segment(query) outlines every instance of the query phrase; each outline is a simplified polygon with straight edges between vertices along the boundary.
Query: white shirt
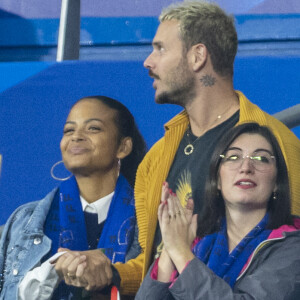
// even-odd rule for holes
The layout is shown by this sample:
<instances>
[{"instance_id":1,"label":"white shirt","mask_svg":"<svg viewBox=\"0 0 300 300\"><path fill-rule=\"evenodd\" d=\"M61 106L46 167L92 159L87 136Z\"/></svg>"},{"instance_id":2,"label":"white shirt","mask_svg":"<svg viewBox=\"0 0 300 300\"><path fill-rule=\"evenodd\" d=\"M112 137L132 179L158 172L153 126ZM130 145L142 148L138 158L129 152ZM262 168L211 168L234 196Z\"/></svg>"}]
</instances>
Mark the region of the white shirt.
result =
<instances>
[{"instance_id":1,"label":"white shirt","mask_svg":"<svg viewBox=\"0 0 300 300\"><path fill-rule=\"evenodd\" d=\"M34 268L25 275L18 288L18 300L50 300L55 288L59 285L60 281L59 277L54 268L56 260L66 252L61 252L54 255L38 267ZM81 206L82 204L82 210L91 213L98 213L98 224L99 224L106 220L108 212L114 193L114 191L108 195L92 203L88 203L84 198L80 196Z\"/></svg>"},{"instance_id":2,"label":"white shirt","mask_svg":"<svg viewBox=\"0 0 300 300\"><path fill-rule=\"evenodd\" d=\"M81 195L80 198L83 212L84 211L90 213L97 213L98 215L98 224L102 223L105 219L106 220L108 212L114 193L115 192L113 192L108 195L92 203L88 203Z\"/></svg>"}]
</instances>

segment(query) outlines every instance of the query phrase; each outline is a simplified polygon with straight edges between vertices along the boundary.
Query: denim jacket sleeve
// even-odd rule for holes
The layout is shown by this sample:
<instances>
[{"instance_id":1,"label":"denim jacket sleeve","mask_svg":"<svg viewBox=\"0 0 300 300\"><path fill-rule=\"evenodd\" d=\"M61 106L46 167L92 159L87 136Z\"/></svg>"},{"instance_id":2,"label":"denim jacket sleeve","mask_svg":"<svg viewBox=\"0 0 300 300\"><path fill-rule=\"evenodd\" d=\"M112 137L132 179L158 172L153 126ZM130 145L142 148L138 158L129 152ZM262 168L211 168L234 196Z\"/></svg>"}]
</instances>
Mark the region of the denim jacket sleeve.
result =
<instances>
[{"instance_id":1,"label":"denim jacket sleeve","mask_svg":"<svg viewBox=\"0 0 300 300\"><path fill-rule=\"evenodd\" d=\"M40 265L41 259L49 252L51 245L51 241L43 234L43 225L53 198L55 190L50 193L42 200L34 202L31 202L19 207L10 217L5 225L1 238L0 243L0 299L11 300L18 299L18 286L26 273L33 268Z\"/></svg>"}]
</instances>

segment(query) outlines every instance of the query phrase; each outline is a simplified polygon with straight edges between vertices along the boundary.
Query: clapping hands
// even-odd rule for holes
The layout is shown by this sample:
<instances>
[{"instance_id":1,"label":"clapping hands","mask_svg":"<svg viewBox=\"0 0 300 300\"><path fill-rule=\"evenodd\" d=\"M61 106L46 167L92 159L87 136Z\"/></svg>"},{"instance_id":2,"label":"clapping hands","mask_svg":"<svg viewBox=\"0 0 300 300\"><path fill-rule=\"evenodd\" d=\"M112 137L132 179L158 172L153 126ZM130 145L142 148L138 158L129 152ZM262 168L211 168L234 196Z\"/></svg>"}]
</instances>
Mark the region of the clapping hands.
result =
<instances>
[{"instance_id":1,"label":"clapping hands","mask_svg":"<svg viewBox=\"0 0 300 300\"><path fill-rule=\"evenodd\" d=\"M194 257L191 251L191 245L196 236L197 224L197 214L193 215L193 200L189 199L186 207L184 208L177 197L169 188L168 183L164 183L162 190L161 203L158 209L158 218L165 250L176 267L179 272L183 269L187 262Z\"/></svg>"}]
</instances>

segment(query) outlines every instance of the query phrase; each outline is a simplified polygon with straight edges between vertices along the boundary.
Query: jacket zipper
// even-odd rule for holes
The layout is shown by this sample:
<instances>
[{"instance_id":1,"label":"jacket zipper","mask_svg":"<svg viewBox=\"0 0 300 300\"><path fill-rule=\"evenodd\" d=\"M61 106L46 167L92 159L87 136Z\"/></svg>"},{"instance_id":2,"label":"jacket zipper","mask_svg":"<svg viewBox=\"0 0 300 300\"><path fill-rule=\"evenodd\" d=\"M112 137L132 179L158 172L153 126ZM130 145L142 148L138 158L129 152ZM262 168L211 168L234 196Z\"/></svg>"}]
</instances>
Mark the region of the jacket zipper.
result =
<instances>
[{"instance_id":1,"label":"jacket zipper","mask_svg":"<svg viewBox=\"0 0 300 300\"><path fill-rule=\"evenodd\" d=\"M274 241L285 239L285 237L281 237L279 238L274 238L267 240L266 240L262 242L257 246L253 252L252 256L246 267L241 274L237 277L236 281L238 281L245 273L248 269L257 253L266 245L273 242Z\"/></svg>"}]
</instances>

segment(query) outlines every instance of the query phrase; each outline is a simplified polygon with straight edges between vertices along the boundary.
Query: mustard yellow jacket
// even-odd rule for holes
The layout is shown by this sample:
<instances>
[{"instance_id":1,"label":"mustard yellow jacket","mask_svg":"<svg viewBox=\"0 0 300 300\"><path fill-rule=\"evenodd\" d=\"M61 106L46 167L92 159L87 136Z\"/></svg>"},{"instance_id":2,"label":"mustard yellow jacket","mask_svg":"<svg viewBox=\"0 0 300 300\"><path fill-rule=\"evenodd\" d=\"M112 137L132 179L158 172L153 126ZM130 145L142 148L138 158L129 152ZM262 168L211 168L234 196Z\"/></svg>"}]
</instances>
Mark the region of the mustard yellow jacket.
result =
<instances>
[{"instance_id":1,"label":"mustard yellow jacket","mask_svg":"<svg viewBox=\"0 0 300 300\"><path fill-rule=\"evenodd\" d=\"M165 124L165 136L161 139L151 148L138 168L135 186L135 196L137 220L139 231L139 241L142 251L138 257L124 264L116 264L115 266L118 270L121 277L121 292L127 294L133 294L137 292L141 281L146 274L151 262L153 243L157 221L157 212L160 201L161 193L161 187L167 176L180 142L187 128L189 122L187 112L183 111ZM292 210L293 214L300 215L300 173L300 140L282 123L273 117L263 111L257 106L251 103L242 93L237 91L240 103L240 118L238 124L249 122L255 122L269 127L277 138L285 158L289 174L292 202Z\"/></svg>"}]
</instances>

